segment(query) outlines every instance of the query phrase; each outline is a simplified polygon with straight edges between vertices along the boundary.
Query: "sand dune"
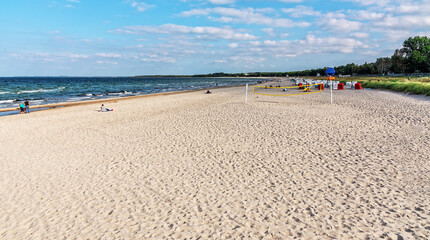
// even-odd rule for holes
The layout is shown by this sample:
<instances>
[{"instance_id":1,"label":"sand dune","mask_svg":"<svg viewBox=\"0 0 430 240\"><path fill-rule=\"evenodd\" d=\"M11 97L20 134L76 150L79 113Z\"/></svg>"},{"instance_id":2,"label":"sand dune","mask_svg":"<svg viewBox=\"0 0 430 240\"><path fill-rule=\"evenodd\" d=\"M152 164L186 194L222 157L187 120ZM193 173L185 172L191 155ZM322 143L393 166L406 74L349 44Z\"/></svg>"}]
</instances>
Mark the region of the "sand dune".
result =
<instances>
[{"instance_id":1,"label":"sand dune","mask_svg":"<svg viewBox=\"0 0 430 240\"><path fill-rule=\"evenodd\" d=\"M429 97L418 98L400 94L375 90L351 91L335 91L334 104L330 105L329 92L302 96L276 97L249 95L248 104L244 104L244 87L213 89L212 94L206 94L202 91L164 96L129 99L105 104L115 110L108 113L97 112L99 104L76 106L0 118L0 239L7 239L289 239L430 239L430 104Z\"/></svg>"}]
</instances>

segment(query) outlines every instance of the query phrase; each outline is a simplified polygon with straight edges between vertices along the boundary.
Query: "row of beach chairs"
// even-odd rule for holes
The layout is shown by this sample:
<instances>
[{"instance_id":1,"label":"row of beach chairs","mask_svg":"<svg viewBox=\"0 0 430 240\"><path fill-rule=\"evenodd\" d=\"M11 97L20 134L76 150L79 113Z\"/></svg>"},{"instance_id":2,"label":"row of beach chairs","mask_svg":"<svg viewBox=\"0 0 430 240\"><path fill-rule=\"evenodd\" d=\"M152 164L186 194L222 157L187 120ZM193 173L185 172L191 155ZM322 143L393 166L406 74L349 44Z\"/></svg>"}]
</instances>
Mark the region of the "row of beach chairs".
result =
<instances>
[{"instance_id":1,"label":"row of beach chairs","mask_svg":"<svg viewBox=\"0 0 430 240\"><path fill-rule=\"evenodd\" d=\"M321 80L303 79L296 79L295 81L296 85L299 85L300 83L303 85L304 85L323 84L325 88L330 88L330 81L326 80ZM354 89L357 82L355 81L351 81L353 82L346 82L344 88L349 89ZM334 91L338 89L339 81L332 81ZM316 85L315 88L318 88L318 86Z\"/></svg>"}]
</instances>

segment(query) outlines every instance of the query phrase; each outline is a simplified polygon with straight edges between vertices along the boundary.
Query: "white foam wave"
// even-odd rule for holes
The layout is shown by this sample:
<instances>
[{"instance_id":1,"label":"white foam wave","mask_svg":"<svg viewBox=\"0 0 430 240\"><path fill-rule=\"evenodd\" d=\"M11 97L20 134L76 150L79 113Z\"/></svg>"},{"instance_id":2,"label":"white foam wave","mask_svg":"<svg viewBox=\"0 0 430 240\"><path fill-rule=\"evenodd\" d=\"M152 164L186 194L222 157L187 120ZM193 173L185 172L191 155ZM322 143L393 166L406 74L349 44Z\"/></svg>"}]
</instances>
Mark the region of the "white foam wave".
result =
<instances>
[{"instance_id":1,"label":"white foam wave","mask_svg":"<svg viewBox=\"0 0 430 240\"><path fill-rule=\"evenodd\" d=\"M124 91L123 92L119 92L107 93L107 95L121 95L132 94L132 92Z\"/></svg>"},{"instance_id":2,"label":"white foam wave","mask_svg":"<svg viewBox=\"0 0 430 240\"><path fill-rule=\"evenodd\" d=\"M0 100L0 104L8 103L12 103L15 101L13 100Z\"/></svg>"},{"instance_id":3,"label":"white foam wave","mask_svg":"<svg viewBox=\"0 0 430 240\"><path fill-rule=\"evenodd\" d=\"M88 99L91 99L91 97L75 97L77 98L73 98L67 99L67 102L73 102L80 101Z\"/></svg>"},{"instance_id":4,"label":"white foam wave","mask_svg":"<svg viewBox=\"0 0 430 240\"><path fill-rule=\"evenodd\" d=\"M0 92L0 95L9 94L11 92Z\"/></svg>"},{"instance_id":5,"label":"white foam wave","mask_svg":"<svg viewBox=\"0 0 430 240\"><path fill-rule=\"evenodd\" d=\"M64 87L58 87L60 88L52 89L42 89L32 90L18 91L17 94L33 93L44 92L51 92L62 91L66 88Z\"/></svg>"}]
</instances>

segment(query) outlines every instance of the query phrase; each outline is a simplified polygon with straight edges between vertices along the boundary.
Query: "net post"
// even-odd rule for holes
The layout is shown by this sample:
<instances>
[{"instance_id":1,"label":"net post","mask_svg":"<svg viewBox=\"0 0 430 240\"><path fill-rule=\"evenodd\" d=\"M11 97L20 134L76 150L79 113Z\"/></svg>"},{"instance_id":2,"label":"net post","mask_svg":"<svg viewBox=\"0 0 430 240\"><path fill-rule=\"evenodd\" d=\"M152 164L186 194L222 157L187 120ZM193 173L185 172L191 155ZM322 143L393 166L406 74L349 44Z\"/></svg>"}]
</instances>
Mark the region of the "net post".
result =
<instances>
[{"instance_id":1,"label":"net post","mask_svg":"<svg viewBox=\"0 0 430 240\"><path fill-rule=\"evenodd\" d=\"M332 103L333 99L332 95L333 89L333 84L331 79L330 81L331 86L330 89L331 89L330 92L330 102L332 105L333 101Z\"/></svg>"},{"instance_id":2,"label":"net post","mask_svg":"<svg viewBox=\"0 0 430 240\"><path fill-rule=\"evenodd\" d=\"M247 104L247 100L248 90L248 84L246 84L245 98L245 104Z\"/></svg>"},{"instance_id":3,"label":"net post","mask_svg":"<svg viewBox=\"0 0 430 240\"><path fill-rule=\"evenodd\" d=\"M330 104L334 103L333 102L333 80L335 79L334 74L335 76L335 69L330 67L326 69L326 73L329 77L328 80L330 80Z\"/></svg>"}]
</instances>

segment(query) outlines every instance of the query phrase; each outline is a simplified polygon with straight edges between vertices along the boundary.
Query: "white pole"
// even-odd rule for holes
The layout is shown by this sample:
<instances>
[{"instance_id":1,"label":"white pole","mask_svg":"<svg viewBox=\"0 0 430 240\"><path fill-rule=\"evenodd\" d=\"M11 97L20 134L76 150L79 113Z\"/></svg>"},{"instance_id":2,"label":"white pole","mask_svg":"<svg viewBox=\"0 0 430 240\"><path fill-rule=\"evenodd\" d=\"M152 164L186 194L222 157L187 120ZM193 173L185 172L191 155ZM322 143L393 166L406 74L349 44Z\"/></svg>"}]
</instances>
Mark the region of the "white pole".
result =
<instances>
[{"instance_id":1,"label":"white pole","mask_svg":"<svg viewBox=\"0 0 430 240\"><path fill-rule=\"evenodd\" d=\"M332 105L332 98L333 100L332 95L333 90L332 92L333 88L333 84L331 79L330 81L331 87L331 95L330 93L331 97L331 101L330 101Z\"/></svg>"},{"instance_id":2,"label":"white pole","mask_svg":"<svg viewBox=\"0 0 430 240\"><path fill-rule=\"evenodd\" d=\"M245 104L247 104L247 100L248 90L248 84L246 84L246 88L245 99Z\"/></svg>"}]
</instances>

